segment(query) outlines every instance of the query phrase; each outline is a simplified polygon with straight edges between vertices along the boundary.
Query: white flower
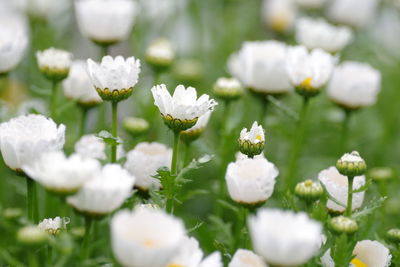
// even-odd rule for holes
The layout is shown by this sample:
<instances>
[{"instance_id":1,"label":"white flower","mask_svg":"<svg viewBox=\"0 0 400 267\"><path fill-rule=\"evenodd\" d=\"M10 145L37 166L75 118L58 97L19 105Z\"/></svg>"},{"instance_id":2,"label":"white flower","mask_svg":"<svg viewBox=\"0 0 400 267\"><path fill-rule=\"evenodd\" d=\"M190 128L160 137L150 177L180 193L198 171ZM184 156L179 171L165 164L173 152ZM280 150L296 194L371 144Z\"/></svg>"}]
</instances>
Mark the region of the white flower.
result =
<instances>
[{"instance_id":1,"label":"white flower","mask_svg":"<svg viewBox=\"0 0 400 267\"><path fill-rule=\"evenodd\" d=\"M372 105L376 102L377 96L381 88L381 77L380 72L367 64L349 61L347 61L336 67L333 73L332 78L327 88L327 94L332 101L348 108L358 108Z\"/></svg>"},{"instance_id":2,"label":"white flower","mask_svg":"<svg viewBox=\"0 0 400 267\"><path fill-rule=\"evenodd\" d=\"M55 234L56 234L62 229L64 229L69 222L69 218L61 218L57 216L58 217L53 218L45 219L40 222L39 221L38 227L42 230L54 235Z\"/></svg>"},{"instance_id":3,"label":"white flower","mask_svg":"<svg viewBox=\"0 0 400 267\"><path fill-rule=\"evenodd\" d=\"M24 11L30 15L37 18L47 19L50 17L55 17L60 15L67 11L70 6L70 0L12 0L13 4Z\"/></svg>"},{"instance_id":4,"label":"white flower","mask_svg":"<svg viewBox=\"0 0 400 267\"><path fill-rule=\"evenodd\" d=\"M260 124L259 126L257 122L254 122L249 132L247 129L248 128L243 128L240 133L240 140L243 141L248 141L253 144L256 144L261 142L265 142L265 135L264 130Z\"/></svg>"},{"instance_id":5,"label":"white flower","mask_svg":"<svg viewBox=\"0 0 400 267\"><path fill-rule=\"evenodd\" d=\"M335 61L333 57L329 54L320 49L313 49L310 54L304 46L297 46L289 48L288 52L287 61L286 65L290 80L295 87L319 89L325 85L329 81L334 65Z\"/></svg>"},{"instance_id":6,"label":"white flower","mask_svg":"<svg viewBox=\"0 0 400 267\"><path fill-rule=\"evenodd\" d=\"M262 17L265 24L270 28L278 33L282 33L287 32L292 29L297 15L297 10L293 0L264 0L262 8Z\"/></svg>"},{"instance_id":7,"label":"white flower","mask_svg":"<svg viewBox=\"0 0 400 267\"><path fill-rule=\"evenodd\" d=\"M154 86L151 90L154 98L155 104L159 109L161 113L164 117L168 116L168 115L174 119L185 120L192 120L197 119L203 115L209 110L213 110L217 103L217 102L209 98L208 94L203 94L201 97L197 98L197 92L195 88L191 87L186 88L182 85L179 85L175 90L172 97L164 84Z\"/></svg>"},{"instance_id":8,"label":"white flower","mask_svg":"<svg viewBox=\"0 0 400 267\"><path fill-rule=\"evenodd\" d=\"M331 20L336 23L345 24L356 27L363 27L372 22L379 4L380 0L332 0L329 6L327 13L327 17Z\"/></svg>"},{"instance_id":9,"label":"white flower","mask_svg":"<svg viewBox=\"0 0 400 267\"><path fill-rule=\"evenodd\" d=\"M66 51L54 48L50 48L43 51L37 51L36 56L40 70L44 73L49 75L57 73L66 77L69 71L72 64L72 54Z\"/></svg>"},{"instance_id":10,"label":"white flower","mask_svg":"<svg viewBox=\"0 0 400 267\"><path fill-rule=\"evenodd\" d=\"M140 60L135 60L135 57L130 57L125 60L122 56L115 57L115 59L110 56L104 56L100 64L99 64L90 59L87 60L88 70L89 77L90 77L94 86L102 99L105 100L121 100L125 99L131 95L134 86L137 84L140 71Z\"/></svg>"},{"instance_id":11,"label":"white flower","mask_svg":"<svg viewBox=\"0 0 400 267\"><path fill-rule=\"evenodd\" d=\"M199 248L199 243L195 238L191 237L184 237L184 239L180 245L179 251L178 252L169 262L166 266L167 267L172 267L176 266L183 267L197 267L200 263L203 257L203 251Z\"/></svg>"},{"instance_id":12,"label":"white flower","mask_svg":"<svg viewBox=\"0 0 400 267\"><path fill-rule=\"evenodd\" d=\"M136 147L127 154L127 160L124 166L130 173L136 177L136 181L135 186L140 188L144 190L147 190L153 187L159 189L161 186L160 180L152 177L157 174L157 170L162 167L165 166L169 167L171 165L172 155L172 150L163 144L154 142L152 143L142 142L144 143L139 143Z\"/></svg>"},{"instance_id":13,"label":"white flower","mask_svg":"<svg viewBox=\"0 0 400 267\"><path fill-rule=\"evenodd\" d=\"M7 166L14 170L20 170L22 166L29 163L36 158L43 152L61 150L65 142L65 126L62 124L57 127L53 120L40 115L36 115L30 114L30 115L14 118L7 122L0 124L0 147L3 158Z\"/></svg>"},{"instance_id":14,"label":"white flower","mask_svg":"<svg viewBox=\"0 0 400 267\"><path fill-rule=\"evenodd\" d=\"M343 26L335 26L328 23L323 19L314 19L305 17L298 20L296 26L296 38L297 42L303 45L309 49L320 48L328 52L333 53L340 51L349 44L352 38L352 32L350 28Z\"/></svg>"},{"instance_id":15,"label":"white flower","mask_svg":"<svg viewBox=\"0 0 400 267\"><path fill-rule=\"evenodd\" d=\"M90 135L85 135L80 138L77 142L74 147L76 153L84 157L88 157L100 160L107 160L106 149L107 148L105 143L102 139L98 137L93 134L88 134ZM117 160L118 160L124 157L125 153L125 152L121 143L117 148Z\"/></svg>"},{"instance_id":16,"label":"white flower","mask_svg":"<svg viewBox=\"0 0 400 267\"><path fill-rule=\"evenodd\" d=\"M222 259L221 258L221 254L218 252L214 252L205 258L198 266L199 267L223 267Z\"/></svg>"},{"instance_id":17,"label":"white flower","mask_svg":"<svg viewBox=\"0 0 400 267\"><path fill-rule=\"evenodd\" d=\"M386 267L390 266L392 256L390 253L389 249L384 246L384 245L377 241L365 240L357 242L352 254L355 255L349 266L350 267L364 266L373 267ZM331 256L331 251L329 248L326 253L321 257L321 262L324 267L335 267L335 264Z\"/></svg>"},{"instance_id":18,"label":"white flower","mask_svg":"<svg viewBox=\"0 0 400 267\"><path fill-rule=\"evenodd\" d=\"M94 105L98 103L102 102L102 100L96 91L88 75L86 62L82 60L77 60L72 63L69 74L68 78L63 81L64 93L66 97L71 99L76 100L83 105Z\"/></svg>"},{"instance_id":19,"label":"white flower","mask_svg":"<svg viewBox=\"0 0 400 267\"><path fill-rule=\"evenodd\" d=\"M234 255L231 261L228 266L229 267L268 267L268 266L263 260L261 257L249 250L242 249L238 249Z\"/></svg>"},{"instance_id":20,"label":"white flower","mask_svg":"<svg viewBox=\"0 0 400 267\"><path fill-rule=\"evenodd\" d=\"M345 206L347 206L348 184L348 178L340 174L336 168L332 166L322 171L318 174L318 178L324 185L330 194L337 200ZM352 209L355 210L361 207L364 199L364 192L353 193L352 205ZM355 176L353 182L353 190L357 190L365 184L365 176ZM327 208L334 211L340 212L344 212L345 208L337 204L330 200L328 200L327 204Z\"/></svg>"},{"instance_id":21,"label":"white flower","mask_svg":"<svg viewBox=\"0 0 400 267\"><path fill-rule=\"evenodd\" d=\"M9 15L11 14L6 14L5 16L2 11L0 19L0 73L6 73L12 70L19 64L23 57L27 48L29 39L26 24L24 19L17 14Z\"/></svg>"},{"instance_id":22,"label":"white flower","mask_svg":"<svg viewBox=\"0 0 400 267\"><path fill-rule=\"evenodd\" d=\"M296 2L299 6L310 9L314 9L323 7L327 0L296 0Z\"/></svg>"},{"instance_id":23,"label":"white flower","mask_svg":"<svg viewBox=\"0 0 400 267\"><path fill-rule=\"evenodd\" d=\"M132 194L132 189L135 181L135 177L131 176L127 170L123 169L120 165L114 164L109 164L104 166L100 172L96 174L96 177L86 182L76 195L71 196L67 198L67 202L77 210L83 213L96 216L101 216L110 213L122 205L125 200Z\"/></svg>"},{"instance_id":24,"label":"white flower","mask_svg":"<svg viewBox=\"0 0 400 267\"><path fill-rule=\"evenodd\" d=\"M172 45L168 40L164 39L158 39L153 42L150 45L147 49L145 55L146 59L149 63L160 67L169 66L172 62L175 56L175 52L173 47Z\"/></svg>"},{"instance_id":25,"label":"white flower","mask_svg":"<svg viewBox=\"0 0 400 267\"><path fill-rule=\"evenodd\" d=\"M216 96L226 100L231 100L239 98L243 93L244 91L242 85L238 79L234 78L230 78L220 77L222 78L218 78L213 88L213 91ZM231 64L235 65L234 63ZM233 59L232 62L234 61Z\"/></svg>"},{"instance_id":26,"label":"white flower","mask_svg":"<svg viewBox=\"0 0 400 267\"><path fill-rule=\"evenodd\" d=\"M264 93L284 93L290 91L291 87L285 65L287 53L287 48L285 44L277 41L260 41L258 42L245 42L240 51L230 57L228 64L228 68L231 74L241 81L243 85L257 92Z\"/></svg>"},{"instance_id":27,"label":"white flower","mask_svg":"<svg viewBox=\"0 0 400 267\"><path fill-rule=\"evenodd\" d=\"M181 220L167 214L163 210L145 209L138 209L131 212L126 210L120 211L113 216L111 223L111 234L112 246L115 257L122 266L127 267L136 267L140 266L153 267L165 267L168 262L175 256L185 236L185 231L184 226Z\"/></svg>"},{"instance_id":28,"label":"white flower","mask_svg":"<svg viewBox=\"0 0 400 267\"><path fill-rule=\"evenodd\" d=\"M305 263L316 254L320 246L321 241L322 229L321 224L309 218L306 213L302 212L297 214L290 211L284 211L273 209L259 209L256 216L249 217L249 228L255 252L261 256L270 264L281 266L298 266Z\"/></svg>"},{"instance_id":29,"label":"white flower","mask_svg":"<svg viewBox=\"0 0 400 267\"><path fill-rule=\"evenodd\" d=\"M263 157L257 157L253 158L249 158L238 160L229 164L227 170L225 178L227 183L228 191L231 198L235 201L240 203L253 204L264 202L272 195L274 188L275 180L279 173L278 169L273 164Z\"/></svg>"},{"instance_id":30,"label":"white flower","mask_svg":"<svg viewBox=\"0 0 400 267\"><path fill-rule=\"evenodd\" d=\"M81 33L86 37L97 43L109 45L119 42L128 38L135 20L137 8L135 2L131 0L77 0L75 3L75 8L78 25Z\"/></svg>"},{"instance_id":31,"label":"white flower","mask_svg":"<svg viewBox=\"0 0 400 267\"><path fill-rule=\"evenodd\" d=\"M74 193L87 181L95 177L100 169L100 164L97 160L89 158L84 158L77 154L73 154L68 159L62 151L52 151L43 153L31 162L22 166L22 170L30 177L42 185L48 190L65 194Z\"/></svg>"}]
</instances>

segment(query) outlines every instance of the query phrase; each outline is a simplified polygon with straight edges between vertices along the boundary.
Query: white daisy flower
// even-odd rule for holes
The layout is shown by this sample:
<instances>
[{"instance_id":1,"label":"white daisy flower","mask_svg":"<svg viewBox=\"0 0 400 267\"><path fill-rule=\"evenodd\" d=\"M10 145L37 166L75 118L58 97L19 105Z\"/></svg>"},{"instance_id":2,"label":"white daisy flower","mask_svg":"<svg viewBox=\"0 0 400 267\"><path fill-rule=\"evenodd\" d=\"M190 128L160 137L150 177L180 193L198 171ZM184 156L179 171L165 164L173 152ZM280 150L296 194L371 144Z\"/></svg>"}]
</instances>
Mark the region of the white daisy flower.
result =
<instances>
[{"instance_id":1,"label":"white daisy flower","mask_svg":"<svg viewBox=\"0 0 400 267\"><path fill-rule=\"evenodd\" d=\"M49 48L42 51L37 51L36 56L39 68L46 78L53 80L59 81L64 79L68 76L72 62L73 55L67 51L53 48Z\"/></svg>"},{"instance_id":2,"label":"white daisy flower","mask_svg":"<svg viewBox=\"0 0 400 267\"><path fill-rule=\"evenodd\" d=\"M172 258L176 255L185 236L185 230L182 221L168 214L161 210L149 209L137 209L131 212L127 210L120 211L114 215L111 221L111 231L112 249L117 260L123 267L135 267L139 266L154 267L165 267Z\"/></svg>"},{"instance_id":3,"label":"white daisy flower","mask_svg":"<svg viewBox=\"0 0 400 267\"><path fill-rule=\"evenodd\" d=\"M242 249L238 249L235 253L233 257L228 266L229 267L268 267L268 266L263 260L261 257L249 250Z\"/></svg>"},{"instance_id":4,"label":"white daisy flower","mask_svg":"<svg viewBox=\"0 0 400 267\"><path fill-rule=\"evenodd\" d=\"M256 42L245 42L239 52L231 56L228 62L228 68L230 73L243 83L243 85L256 92L265 94L286 93L292 89L286 69L286 64L287 48L285 44L277 41L258 41Z\"/></svg>"},{"instance_id":5,"label":"white daisy flower","mask_svg":"<svg viewBox=\"0 0 400 267\"><path fill-rule=\"evenodd\" d=\"M327 94L332 101L340 105L350 109L355 109L372 105L376 102L378 93L380 92L381 86L381 75L379 71L364 63L346 61L335 68L333 72L332 78L327 88Z\"/></svg>"},{"instance_id":6,"label":"white daisy flower","mask_svg":"<svg viewBox=\"0 0 400 267\"><path fill-rule=\"evenodd\" d=\"M172 154L172 150L163 144L154 142L152 143L142 142L137 145L134 149L128 152L127 156L127 160L124 166L130 173L136 177L135 186L143 190L147 190L153 188L159 189L162 186L159 180L153 177L157 174L157 170L162 167L167 166L167 167L171 166Z\"/></svg>"},{"instance_id":7,"label":"white daisy flower","mask_svg":"<svg viewBox=\"0 0 400 267\"><path fill-rule=\"evenodd\" d=\"M225 179L227 183L228 192L230 196L235 202L247 204L255 204L262 203L269 199L273 193L276 177L278 176L279 172L275 165L263 157L256 157L254 158L250 158L240 159L235 162L230 163L227 168Z\"/></svg>"},{"instance_id":8,"label":"white daisy flower","mask_svg":"<svg viewBox=\"0 0 400 267\"><path fill-rule=\"evenodd\" d=\"M115 164L108 164L103 167L100 172L96 174L96 177L86 182L76 194L67 198L67 202L78 211L87 215L96 217L100 217L112 212L121 206L126 199L132 194L132 190L135 180L135 178L119 165Z\"/></svg>"},{"instance_id":9,"label":"white daisy flower","mask_svg":"<svg viewBox=\"0 0 400 267\"><path fill-rule=\"evenodd\" d=\"M97 160L89 158L84 158L78 154L73 154L68 159L62 151L55 151L51 152L47 152L43 153L30 163L22 166L22 170L31 178L36 181L48 190L54 192L62 194L69 194L74 193L87 181L95 177L100 170L100 164Z\"/></svg>"},{"instance_id":10,"label":"white daisy flower","mask_svg":"<svg viewBox=\"0 0 400 267\"><path fill-rule=\"evenodd\" d=\"M327 1L328 0L296 0L296 3L300 6L304 8L311 9L315 9L323 7Z\"/></svg>"},{"instance_id":11,"label":"white daisy flower","mask_svg":"<svg viewBox=\"0 0 400 267\"><path fill-rule=\"evenodd\" d=\"M42 152L61 150L65 142L65 126L62 124L57 126L52 119L39 115L29 114L31 115L22 116L14 118L9 121L0 124L0 149L4 160L7 166L13 170L20 171L23 165L28 164L39 156Z\"/></svg>"},{"instance_id":12,"label":"white daisy flower","mask_svg":"<svg viewBox=\"0 0 400 267\"><path fill-rule=\"evenodd\" d=\"M106 153L107 147L104 141L100 138L93 134L89 134L81 137L74 146L75 152L83 157L87 157L96 159L101 160L105 160L107 159L107 155ZM117 146L117 160L119 160L125 156L125 152L123 148L122 144L121 144Z\"/></svg>"},{"instance_id":13,"label":"white daisy flower","mask_svg":"<svg viewBox=\"0 0 400 267\"><path fill-rule=\"evenodd\" d=\"M134 23L137 11L136 3L131 0L77 0L75 3L75 10L79 29L82 34L94 42L103 45L112 45L128 38Z\"/></svg>"},{"instance_id":14,"label":"white daisy flower","mask_svg":"<svg viewBox=\"0 0 400 267\"><path fill-rule=\"evenodd\" d=\"M310 219L307 214L302 212L297 214L290 211L284 211L273 209L259 209L256 215L249 218L248 222L253 245L255 252L264 258L269 264L281 266L298 266L304 264L317 253L321 243L322 227L320 223Z\"/></svg>"},{"instance_id":15,"label":"white daisy flower","mask_svg":"<svg viewBox=\"0 0 400 267\"><path fill-rule=\"evenodd\" d=\"M294 24L297 14L297 9L294 0L264 0L263 3L262 10L261 8L263 21L267 27L278 33L283 33L287 32L291 30Z\"/></svg>"},{"instance_id":16,"label":"white daisy flower","mask_svg":"<svg viewBox=\"0 0 400 267\"><path fill-rule=\"evenodd\" d=\"M15 0L11 1L6 2L12 2L13 5L19 9L20 9L29 15L35 18L44 19L54 18L58 16L67 12L70 7L71 2L68 0Z\"/></svg>"},{"instance_id":17,"label":"white daisy flower","mask_svg":"<svg viewBox=\"0 0 400 267\"><path fill-rule=\"evenodd\" d=\"M318 174L318 178L320 182L324 184L330 195L331 195L337 200L345 206L347 206L348 188L348 178L340 174L336 168L332 166L322 171ZM365 192L353 193L352 206L353 211L360 208L363 202ZM353 182L353 190L357 190L365 184L365 176L355 176ZM328 200L327 205L327 209L338 212L344 212L345 208L337 204L330 200Z\"/></svg>"},{"instance_id":18,"label":"white daisy flower","mask_svg":"<svg viewBox=\"0 0 400 267\"><path fill-rule=\"evenodd\" d=\"M39 222L38 226L41 230L45 231L50 234L54 235L58 233L61 229L65 229L67 224L69 223L69 218L61 218L57 216L58 217L45 219L40 222Z\"/></svg>"},{"instance_id":19,"label":"white daisy flower","mask_svg":"<svg viewBox=\"0 0 400 267\"><path fill-rule=\"evenodd\" d=\"M340 51L344 49L350 42L352 38L352 32L349 27L341 26L335 26L328 23L323 19L316 19L305 17L298 20L296 24L296 39L299 44L303 45L309 49L313 49L318 48L322 49L330 53L335 53Z\"/></svg>"},{"instance_id":20,"label":"white daisy flower","mask_svg":"<svg viewBox=\"0 0 400 267\"><path fill-rule=\"evenodd\" d=\"M264 130L260 124L259 126L257 122L254 122L249 132L246 128L242 129L241 134L240 132L239 145L240 151L250 157L261 154L264 149L265 141L265 135Z\"/></svg>"},{"instance_id":21,"label":"white daisy flower","mask_svg":"<svg viewBox=\"0 0 400 267\"><path fill-rule=\"evenodd\" d=\"M172 267L176 266L183 267L198 267L203 257L203 252L199 246L199 243L195 238L191 237L184 237L183 241L181 242L180 247L178 252L169 262L166 266L167 267Z\"/></svg>"},{"instance_id":22,"label":"white daisy flower","mask_svg":"<svg viewBox=\"0 0 400 267\"><path fill-rule=\"evenodd\" d=\"M78 101L79 104L85 106L92 106L102 102L102 100L96 91L88 75L86 62L82 60L75 60L70 69L69 75L63 82L64 94L67 98Z\"/></svg>"}]
</instances>

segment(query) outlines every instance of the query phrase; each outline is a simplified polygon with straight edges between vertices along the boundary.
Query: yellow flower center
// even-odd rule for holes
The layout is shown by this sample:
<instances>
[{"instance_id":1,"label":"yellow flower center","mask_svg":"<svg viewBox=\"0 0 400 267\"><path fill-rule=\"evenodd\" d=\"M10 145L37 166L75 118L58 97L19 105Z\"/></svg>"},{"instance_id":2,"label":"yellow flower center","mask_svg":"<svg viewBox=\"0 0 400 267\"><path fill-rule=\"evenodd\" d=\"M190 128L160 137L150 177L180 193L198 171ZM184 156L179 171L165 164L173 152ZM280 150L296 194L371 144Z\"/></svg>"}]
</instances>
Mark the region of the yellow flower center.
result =
<instances>
[{"instance_id":1,"label":"yellow flower center","mask_svg":"<svg viewBox=\"0 0 400 267\"><path fill-rule=\"evenodd\" d=\"M261 135L257 135L256 138L257 140L262 141L262 136Z\"/></svg>"},{"instance_id":2,"label":"yellow flower center","mask_svg":"<svg viewBox=\"0 0 400 267\"><path fill-rule=\"evenodd\" d=\"M355 258L350 262L356 267L368 267L367 264L363 263L362 261L357 258Z\"/></svg>"},{"instance_id":3,"label":"yellow flower center","mask_svg":"<svg viewBox=\"0 0 400 267\"><path fill-rule=\"evenodd\" d=\"M289 20L288 22L287 16L286 16L282 14L278 14L272 18L271 24L271 28L275 31L281 33L285 32L287 29L289 25Z\"/></svg>"},{"instance_id":4,"label":"yellow flower center","mask_svg":"<svg viewBox=\"0 0 400 267\"><path fill-rule=\"evenodd\" d=\"M305 186L310 187L313 185L313 181L311 180L306 180L304 183Z\"/></svg>"},{"instance_id":5,"label":"yellow flower center","mask_svg":"<svg viewBox=\"0 0 400 267\"><path fill-rule=\"evenodd\" d=\"M301 81L300 87L306 89L310 89L314 88L312 86L312 79L313 78L310 77L306 78L302 83Z\"/></svg>"},{"instance_id":6,"label":"yellow flower center","mask_svg":"<svg viewBox=\"0 0 400 267\"><path fill-rule=\"evenodd\" d=\"M151 240L145 240L143 244L145 247L149 248L153 248L155 246L155 242Z\"/></svg>"}]
</instances>

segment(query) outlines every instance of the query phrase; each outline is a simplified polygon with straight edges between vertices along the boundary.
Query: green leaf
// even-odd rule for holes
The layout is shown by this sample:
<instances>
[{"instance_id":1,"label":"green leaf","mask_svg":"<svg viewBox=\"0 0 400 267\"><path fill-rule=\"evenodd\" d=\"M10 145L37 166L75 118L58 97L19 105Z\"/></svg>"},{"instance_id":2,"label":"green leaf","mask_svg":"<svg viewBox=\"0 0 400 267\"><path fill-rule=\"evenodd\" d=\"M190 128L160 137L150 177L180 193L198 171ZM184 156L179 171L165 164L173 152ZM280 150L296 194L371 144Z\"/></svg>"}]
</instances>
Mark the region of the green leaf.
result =
<instances>
[{"instance_id":1,"label":"green leaf","mask_svg":"<svg viewBox=\"0 0 400 267\"><path fill-rule=\"evenodd\" d=\"M236 214L238 214L240 210L239 208L224 200L220 199L218 199L217 202L219 204L225 208L226 208L232 211Z\"/></svg>"},{"instance_id":2,"label":"green leaf","mask_svg":"<svg viewBox=\"0 0 400 267\"><path fill-rule=\"evenodd\" d=\"M51 96L52 93L51 90L41 88L37 86L33 85L31 87L30 85L30 90L36 94L38 95L45 96Z\"/></svg>"},{"instance_id":3,"label":"green leaf","mask_svg":"<svg viewBox=\"0 0 400 267\"><path fill-rule=\"evenodd\" d=\"M181 186L181 185L189 182L192 180L186 179L184 178L187 173L193 170L194 170L198 169L202 167L213 159L213 155L210 155L206 154L197 159L192 160L189 164L180 171L176 178L176 182L177 186Z\"/></svg>"},{"instance_id":4,"label":"green leaf","mask_svg":"<svg viewBox=\"0 0 400 267\"><path fill-rule=\"evenodd\" d=\"M364 217L370 214L382 206L387 197L381 197L379 198L375 198L370 201L364 208L359 211L354 213L352 216L353 219L359 219Z\"/></svg>"},{"instance_id":5,"label":"green leaf","mask_svg":"<svg viewBox=\"0 0 400 267\"><path fill-rule=\"evenodd\" d=\"M102 139L106 144L115 146L121 144L118 138L114 137L113 136L110 132L103 130L96 135L96 136Z\"/></svg>"},{"instance_id":6,"label":"green leaf","mask_svg":"<svg viewBox=\"0 0 400 267\"><path fill-rule=\"evenodd\" d=\"M271 103L279 110L284 114L295 121L299 121L299 117L298 113L293 110L289 107L284 104L273 96L272 95L268 95L267 98L270 103Z\"/></svg>"},{"instance_id":7,"label":"green leaf","mask_svg":"<svg viewBox=\"0 0 400 267\"><path fill-rule=\"evenodd\" d=\"M366 183L361 187L357 189L352 191L352 193L359 193L367 190L372 183L372 179L368 179Z\"/></svg>"}]
</instances>

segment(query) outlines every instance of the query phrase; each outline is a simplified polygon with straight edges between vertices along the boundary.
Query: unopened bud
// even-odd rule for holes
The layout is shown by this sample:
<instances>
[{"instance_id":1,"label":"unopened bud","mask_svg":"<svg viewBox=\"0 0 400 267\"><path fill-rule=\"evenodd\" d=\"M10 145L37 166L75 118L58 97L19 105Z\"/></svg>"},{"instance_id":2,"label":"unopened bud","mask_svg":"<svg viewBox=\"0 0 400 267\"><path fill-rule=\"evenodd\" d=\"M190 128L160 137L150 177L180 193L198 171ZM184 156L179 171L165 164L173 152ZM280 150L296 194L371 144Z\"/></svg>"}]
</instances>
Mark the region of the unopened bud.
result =
<instances>
[{"instance_id":1,"label":"unopened bud","mask_svg":"<svg viewBox=\"0 0 400 267\"><path fill-rule=\"evenodd\" d=\"M319 182L315 182L311 180L307 180L297 184L295 188L295 194L299 197L306 200L311 200L313 201L318 199L322 196L324 192L323 188Z\"/></svg>"},{"instance_id":2,"label":"unopened bud","mask_svg":"<svg viewBox=\"0 0 400 267\"><path fill-rule=\"evenodd\" d=\"M351 153L347 153L342 156L336 163L336 167L341 174L345 176L353 177L362 175L366 172L367 166L365 162L361 157L358 152L354 151Z\"/></svg>"},{"instance_id":3,"label":"unopened bud","mask_svg":"<svg viewBox=\"0 0 400 267\"><path fill-rule=\"evenodd\" d=\"M329 223L329 224L332 229L333 230L338 233L342 233L351 234L357 231L358 230L358 226L356 221L348 217L342 216L338 216L333 218L332 218Z\"/></svg>"}]
</instances>

